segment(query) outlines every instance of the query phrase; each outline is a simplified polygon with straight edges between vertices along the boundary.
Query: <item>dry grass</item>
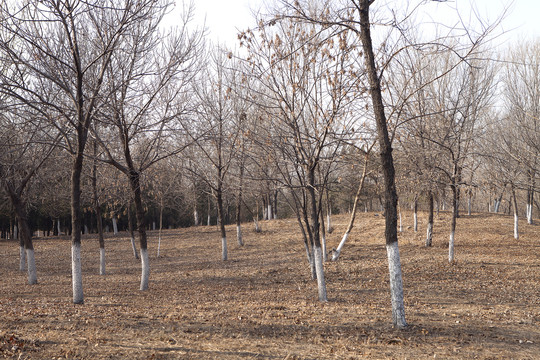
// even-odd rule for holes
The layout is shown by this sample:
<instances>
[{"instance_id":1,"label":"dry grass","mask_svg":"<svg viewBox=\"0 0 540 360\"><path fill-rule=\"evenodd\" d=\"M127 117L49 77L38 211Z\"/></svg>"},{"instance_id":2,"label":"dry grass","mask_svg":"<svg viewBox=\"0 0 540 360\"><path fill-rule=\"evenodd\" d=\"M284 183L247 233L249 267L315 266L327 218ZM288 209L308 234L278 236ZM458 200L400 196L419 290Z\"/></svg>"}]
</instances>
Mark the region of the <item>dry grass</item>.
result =
<instances>
[{"instance_id":1,"label":"dry grass","mask_svg":"<svg viewBox=\"0 0 540 360\"><path fill-rule=\"evenodd\" d=\"M35 243L39 285L27 286L25 274L18 271L18 246L15 242L0 241L0 357L19 359L175 359L420 359L424 358L493 359L497 358L540 359L540 226L521 225L521 238L516 242L512 237L512 218L499 215L478 214L460 217L456 237L456 264L447 263L448 214L442 213L435 223L434 247L423 248L426 214L420 214L420 232L416 233L407 225L399 238L404 277L406 309L409 328L403 331L392 329L386 257L383 236L383 218L378 214L362 212L338 262L325 264L329 303L318 303L316 283L309 279L309 271L296 223L291 220L263 222L263 233L257 234L245 228L245 247L237 247L233 227L229 229L229 262L221 261L220 238L215 228L205 227L165 231L160 258L156 258L157 232L150 235L151 274L149 291L138 292L140 265L133 257L128 239L124 237L110 237L106 240L108 275L98 276L99 254L97 240L91 237L83 239L83 275L85 305L71 305L70 239L36 239ZM335 216L335 230L328 238L329 248L336 247L347 222L347 216ZM409 226L413 215L406 213L404 220Z\"/></svg>"}]
</instances>

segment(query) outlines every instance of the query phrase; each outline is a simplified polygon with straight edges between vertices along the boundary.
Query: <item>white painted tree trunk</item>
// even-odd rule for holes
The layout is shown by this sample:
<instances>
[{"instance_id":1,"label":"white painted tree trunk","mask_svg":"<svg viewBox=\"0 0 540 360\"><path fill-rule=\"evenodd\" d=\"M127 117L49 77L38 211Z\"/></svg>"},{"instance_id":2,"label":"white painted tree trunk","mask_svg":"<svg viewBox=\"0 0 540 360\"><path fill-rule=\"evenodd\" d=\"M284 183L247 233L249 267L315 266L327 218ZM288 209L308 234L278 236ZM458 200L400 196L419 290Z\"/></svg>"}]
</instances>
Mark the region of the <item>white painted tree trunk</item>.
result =
<instances>
[{"instance_id":1,"label":"white painted tree trunk","mask_svg":"<svg viewBox=\"0 0 540 360\"><path fill-rule=\"evenodd\" d=\"M211 222L211 218L210 214L208 214L207 219L207 226L210 226Z\"/></svg>"},{"instance_id":2,"label":"white painted tree trunk","mask_svg":"<svg viewBox=\"0 0 540 360\"><path fill-rule=\"evenodd\" d=\"M222 260L224 261L228 260L227 240L227 238L226 237L222 237Z\"/></svg>"},{"instance_id":3,"label":"white painted tree trunk","mask_svg":"<svg viewBox=\"0 0 540 360\"><path fill-rule=\"evenodd\" d=\"M130 237L132 238L130 239L133 252L135 259L139 259L138 253L136 248L135 241L134 237Z\"/></svg>"},{"instance_id":4,"label":"white painted tree trunk","mask_svg":"<svg viewBox=\"0 0 540 360\"><path fill-rule=\"evenodd\" d=\"M326 237L325 233L322 233L321 236L321 240L322 252L323 262L329 261L328 260L326 243Z\"/></svg>"},{"instance_id":5,"label":"white painted tree trunk","mask_svg":"<svg viewBox=\"0 0 540 360\"><path fill-rule=\"evenodd\" d=\"M533 223L533 205L531 204L527 204L526 215L527 219L527 223L530 225L534 224Z\"/></svg>"},{"instance_id":6,"label":"white painted tree trunk","mask_svg":"<svg viewBox=\"0 0 540 360\"><path fill-rule=\"evenodd\" d=\"M149 258L147 249L141 249L140 252L142 270L141 277L140 290L143 291L148 289L149 278L150 272Z\"/></svg>"},{"instance_id":7,"label":"white painted tree trunk","mask_svg":"<svg viewBox=\"0 0 540 360\"><path fill-rule=\"evenodd\" d=\"M451 231L450 235L449 246L449 254L448 258L450 263L454 262L454 247L455 231Z\"/></svg>"},{"instance_id":8,"label":"white painted tree trunk","mask_svg":"<svg viewBox=\"0 0 540 360\"><path fill-rule=\"evenodd\" d=\"M117 221L116 217L113 216L112 221L113 227L113 231L114 235L117 235L118 234L118 230Z\"/></svg>"},{"instance_id":9,"label":"white painted tree trunk","mask_svg":"<svg viewBox=\"0 0 540 360\"><path fill-rule=\"evenodd\" d=\"M431 246L432 242L433 227L433 223L429 222L427 226L426 244L424 245L427 247Z\"/></svg>"},{"instance_id":10,"label":"white painted tree trunk","mask_svg":"<svg viewBox=\"0 0 540 360\"><path fill-rule=\"evenodd\" d=\"M341 241L332 256L332 261L336 261L338 260L343 247L344 246L346 242L350 232L348 230L343 236Z\"/></svg>"},{"instance_id":11,"label":"white painted tree trunk","mask_svg":"<svg viewBox=\"0 0 540 360\"><path fill-rule=\"evenodd\" d=\"M84 233L86 236L89 232L88 226L85 224L84 227Z\"/></svg>"},{"instance_id":12,"label":"white painted tree trunk","mask_svg":"<svg viewBox=\"0 0 540 360\"><path fill-rule=\"evenodd\" d=\"M59 237L61 234L61 226L60 219L58 219L57 222L57 230Z\"/></svg>"},{"instance_id":13,"label":"white painted tree trunk","mask_svg":"<svg viewBox=\"0 0 540 360\"><path fill-rule=\"evenodd\" d=\"M398 245L398 241L393 243L386 245L389 270L391 295L392 311L393 322L399 329L405 328L407 325L405 317L403 286L400 258Z\"/></svg>"},{"instance_id":14,"label":"white painted tree trunk","mask_svg":"<svg viewBox=\"0 0 540 360\"><path fill-rule=\"evenodd\" d=\"M17 225L14 225L13 228L13 237L14 239L18 239L18 229Z\"/></svg>"},{"instance_id":15,"label":"white painted tree trunk","mask_svg":"<svg viewBox=\"0 0 540 360\"><path fill-rule=\"evenodd\" d=\"M239 247L244 245L243 241L242 234L241 226L239 225L236 226L237 232L237 239Z\"/></svg>"},{"instance_id":16,"label":"white painted tree trunk","mask_svg":"<svg viewBox=\"0 0 540 360\"><path fill-rule=\"evenodd\" d=\"M327 230L328 232L332 232L333 228L332 230L331 213L330 211L332 211L330 210L329 210L329 212L327 214Z\"/></svg>"},{"instance_id":17,"label":"white painted tree trunk","mask_svg":"<svg viewBox=\"0 0 540 360\"><path fill-rule=\"evenodd\" d=\"M106 275L106 261L105 252L105 248L100 248L100 275Z\"/></svg>"},{"instance_id":18,"label":"white painted tree trunk","mask_svg":"<svg viewBox=\"0 0 540 360\"><path fill-rule=\"evenodd\" d=\"M255 232L257 232L257 233L261 231L257 218L253 218L254 224Z\"/></svg>"},{"instance_id":19,"label":"white painted tree trunk","mask_svg":"<svg viewBox=\"0 0 540 360\"><path fill-rule=\"evenodd\" d=\"M198 209L194 209L193 215L194 217L194 225L197 226L199 225L199 218L197 210Z\"/></svg>"},{"instance_id":20,"label":"white painted tree trunk","mask_svg":"<svg viewBox=\"0 0 540 360\"><path fill-rule=\"evenodd\" d=\"M28 269L28 284L32 285L37 284L37 275L35 261L34 250L32 249L27 249L26 252L27 263Z\"/></svg>"},{"instance_id":21,"label":"white painted tree trunk","mask_svg":"<svg viewBox=\"0 0 540 360\"><path fill-rule=\"evenodd\" d=\"M84 301L83 290L82 277L81 254L81 244L72 244L72 277L73 299L73 304L82 304Z\"/></svg>"},{"instance_id":22,"label":"white painted tree trunk","mask_svg":"<svg viewBox=\"0 0 540 360\"><path fill-rule=\"evenodd\" d=\"M516 213L514 213L514 237L517 241L519 239L519 235L518 220L518 214Z\"/></svg>"},{"instance_id":23,"label":"white painted tree trunk","mask_svg":"<svg viewBox=\"0 0 540 360\"><path fill-rule=\"evenodd\" d=\"M155 232L156 228L156 223L154 220L152 223L152 230L154 230Z\"/></svg>"},{"instance_id":24,"label":"white painted tree trunk","mask_svg":"<svg viewBox=\"0 0 540 360\"><path fill-rule=\"evenodd\" d=\"M267 208L267 212L268 220L272 220L273 217L272 212L272 208L271 204L268 204Z\"/></svg>"},{"instance_id":25,"label":"white painted tree trunk","mask_svg":"<svg viewBox=\"0 0 540 360\"><path fill-rule=\"evenodd\" d=\"M26 269L26 253L25 249L23 245L19 246L20 259L19 264L19 271L24 272Z\"/></svg>"},{"instance_id":26,"label":"white painted tree trunk","mask_svg":"<svg viewBox=\"0 0 540 360\"><path fill-rule=\"evenodd\" d=\"M323 302L327 302L327 293L325 281L324 272L322 252L320 247L314 247L314 258L316 275L317 279L319 300Z\"/></svg>"}]
</instances>

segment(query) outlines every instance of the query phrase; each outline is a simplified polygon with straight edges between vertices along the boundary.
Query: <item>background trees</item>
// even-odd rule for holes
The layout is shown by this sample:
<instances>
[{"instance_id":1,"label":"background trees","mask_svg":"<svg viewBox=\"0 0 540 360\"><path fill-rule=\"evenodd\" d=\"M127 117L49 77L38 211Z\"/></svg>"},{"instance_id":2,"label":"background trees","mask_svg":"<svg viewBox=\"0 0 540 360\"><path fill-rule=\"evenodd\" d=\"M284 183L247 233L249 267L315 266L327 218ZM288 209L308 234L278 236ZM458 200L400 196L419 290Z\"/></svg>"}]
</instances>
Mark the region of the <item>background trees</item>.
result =
<instances>
[{"instance_id":1,"label":"background trees","mask_svg":"<svg viewBox=\"0 0 540 360\"><path fill-rule=\"evenodd\" d=\"M200 224L218 218L223 260L228 258L226 225L236 218L238 245L243 245L241 221L252 218L259 232L259 220L294 215L301 229L312 276L318 279L319 300L327 300L323 261L326 257L324 213L353 211L352 220L358 206L385 211L387 245L395 325L405 327L397 236L398 194L403 208L413 203L415 211L414 230L418 228L417 210L425 201L429 210L426 245L432 242L434 202L443 203L451 192L453 218L448 259L453 262L456 219L466 191L470 201L475 188L479 205L489 203L495 193L507 212L514 207L516 238L518 210L522 204L531 224L539 175L538 44L529 42L511 50L499 75L483 43L492 26L456 28L433 37L416 31L410 9L392 13L374 1L280 1L258 20L257 27L240 34L241 49L236 53L206 44L202 30L191 28L192 8L188 6L173 28L162 25L173 4L169 1L114 2L103 0L91 2L64 0L1 5L0 46L0 116L1 176L5 198L11 198L12 206L4 206L3 228L18 229L28 250L32 247L28 234L39 228L72 234L73 302L83 303L80 251L81 231L92 231L102 218L112 217L114 228L133 223L131 212L133 204L141 248L141 290L148 289L149 265L147 230L158 221L160 230L171 225ZM23 223L29 209L40 214L26 226L13 224L15 216ZM24 194L32 176L42 191ZM379 158L363 162L372 145ZM66 204L65 186L70 186L70 204ZM505 102L495 99L501 89ZM71 215L71 225L64 224L67 215Z\"/></svg>"}]
</instances>

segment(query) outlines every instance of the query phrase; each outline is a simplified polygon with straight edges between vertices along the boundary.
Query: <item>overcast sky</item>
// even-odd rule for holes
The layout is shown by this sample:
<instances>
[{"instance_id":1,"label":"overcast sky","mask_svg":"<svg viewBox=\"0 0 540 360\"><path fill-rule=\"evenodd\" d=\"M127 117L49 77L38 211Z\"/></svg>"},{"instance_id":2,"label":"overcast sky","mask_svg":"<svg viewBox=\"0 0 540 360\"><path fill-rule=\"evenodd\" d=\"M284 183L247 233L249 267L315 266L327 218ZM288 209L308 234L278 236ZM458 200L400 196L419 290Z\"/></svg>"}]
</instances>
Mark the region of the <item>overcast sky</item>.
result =
<instances>
[{"instance_id":1,"label":"overcast sky","mask_svg":"<svg viewBox=\"0 0 540 360\"><path fill-rule=\"evenodd\" d=\"M451 0L446 3L432 2L422 7L422 11L435 20L446 19L453 11L448 7L457 8L464 17L477 13L488 22L494 20L500 15L504 8L512 4L511 10L502 24L501 30L510 31L504 38L505 42L512 41L518 39L538 37L540 33L540 0ZM212 40L224 43L231 47L236 44L237 28L244 29L254 25L254 20L250 9L256 9L261 7L265 0L195 0L196 13L195 22L201 25L206 19L206 25L209 31L209 35ZM391 7L399 7L405 0L378 0L376 4L387 4ZM474 4L475 12L471 12L471 4Z\"/></svg>"}]
</instances>

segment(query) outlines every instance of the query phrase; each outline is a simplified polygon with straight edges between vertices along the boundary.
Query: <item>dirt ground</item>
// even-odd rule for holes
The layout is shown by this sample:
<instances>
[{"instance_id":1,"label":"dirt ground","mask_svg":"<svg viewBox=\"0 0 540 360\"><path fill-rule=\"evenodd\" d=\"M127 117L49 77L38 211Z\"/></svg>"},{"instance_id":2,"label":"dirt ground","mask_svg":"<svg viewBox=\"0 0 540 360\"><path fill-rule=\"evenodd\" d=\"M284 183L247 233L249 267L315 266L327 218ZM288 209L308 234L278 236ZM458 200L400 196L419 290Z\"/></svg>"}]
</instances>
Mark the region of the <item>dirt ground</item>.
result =
<instances>
[{"instance_id":1,"label":"dirt ground","mask_svg":"<svg viewBox=\"0 0 540 360\"><path fill-rule=\"evenodd\" d=\"M456 264L450 265L447 260L449 214L442 212L435 222L434 247L424 248L426 214L420 213L419 233L412 230L412 213L404 213L404 230L400 235L400 248L405 288L406 317L410 326L405 330L392 329L387 263L383 237L385 220L378 213L361 213L339 261L325 263L329 302L318 302L316 283L312 281L295 220L281 220L262 223L263 233L254 233L250 223L244 229L245 247L238 247L234 227L228 228L229 261L221 261L220 236L215 226L165 231L161 247L161 257L156 258L157 232L150 232L151 275L149 291L139 292L140 263L134 259L126 234L106 238L108 275L99 276L98 238L86 235L83 240L83 278L85 304L71 304L70 240L66 238L35 239L39 284L31 286L26 284L26 274L18 271L18 245L12 241L0 240L0 357L18 359L411 359L439 358L472 359L540 359L540 226L520 223L520 240L513 240L513 219L509 216L486 214L463 215L458 221L456 237ZM328 236L328 249L336 248L348 220L348 216L334 216L334 233Z\"/></svg>"}]
</instances>

